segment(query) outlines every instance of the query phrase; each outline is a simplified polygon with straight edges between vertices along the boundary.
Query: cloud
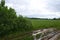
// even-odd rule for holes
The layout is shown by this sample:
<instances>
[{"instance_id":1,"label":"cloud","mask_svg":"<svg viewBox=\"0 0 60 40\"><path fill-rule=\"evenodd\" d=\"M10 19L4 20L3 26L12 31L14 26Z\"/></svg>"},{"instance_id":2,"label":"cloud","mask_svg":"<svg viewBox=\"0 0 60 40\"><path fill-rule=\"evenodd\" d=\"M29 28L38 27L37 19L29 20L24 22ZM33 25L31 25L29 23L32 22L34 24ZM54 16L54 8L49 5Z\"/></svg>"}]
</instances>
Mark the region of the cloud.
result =
<instances>
[{"instance_id":1,"label":"cloud","mask_svg":"<svg viewBox=\"0 0 60 40\"><path fill-rule=\"evenodd\" d=\"M46 18L51 18L58 17L56 18L60 17L59 14L60 16L60 0L9 0L11 1L7 0L6 1L6 5L9 7L11 7L15 9L17 13L17 15L21 15L29 17L36 17L41 18L39 17Z\"/></svg>"},{"instance_id":2,"label":"cloud","mask_svg":"<svg viewBox=\"0 0 60 40\"><path fill-rule=\"evenodd\" d=\"M60 12L60 0L50 0L48 3L48 7L47 7L50 11L55 12Z\"/></svg>"}]
</instances>

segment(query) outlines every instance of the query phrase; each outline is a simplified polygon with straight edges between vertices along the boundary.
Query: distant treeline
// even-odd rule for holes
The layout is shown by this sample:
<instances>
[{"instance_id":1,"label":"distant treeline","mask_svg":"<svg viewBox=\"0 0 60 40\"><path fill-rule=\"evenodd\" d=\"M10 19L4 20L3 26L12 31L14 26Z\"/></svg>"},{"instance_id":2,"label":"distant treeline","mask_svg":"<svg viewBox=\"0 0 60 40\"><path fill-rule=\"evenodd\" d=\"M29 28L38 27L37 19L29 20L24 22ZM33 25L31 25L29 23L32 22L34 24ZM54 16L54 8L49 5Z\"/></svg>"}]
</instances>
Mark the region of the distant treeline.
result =
<instances>
[{"instance_id":1,"label":"distant treeline","mask_svg":"<svg viewBox=\"0 0 60 40\"><path fill-rule=\"evenodd\" d=\"M30 18L28 19L33 19L37 20L35 19L44 20L60 20L60 18L51 18L53 19L47 18Z\"/></svg>"}]
</instances>

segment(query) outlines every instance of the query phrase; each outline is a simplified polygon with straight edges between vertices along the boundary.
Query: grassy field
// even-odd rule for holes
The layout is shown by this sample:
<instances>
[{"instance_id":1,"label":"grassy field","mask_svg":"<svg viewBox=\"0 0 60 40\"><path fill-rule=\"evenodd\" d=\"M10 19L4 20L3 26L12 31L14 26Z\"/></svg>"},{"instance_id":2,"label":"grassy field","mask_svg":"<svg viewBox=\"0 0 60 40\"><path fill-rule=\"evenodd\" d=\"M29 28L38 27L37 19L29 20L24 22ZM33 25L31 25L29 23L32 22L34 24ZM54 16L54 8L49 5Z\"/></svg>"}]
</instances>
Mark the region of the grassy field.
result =
<instances>
[{"instance_id":1,"label":"grassy field","mask_svg":"<svg viewBox=\"0 0 60 40\"><path fill-rule=\"evenodd\" d=\"M32 23L34 29L38 29L49 28L55 28L60 29L60 20L39 20L31 19Z\"/></svg>"},{"instance_id":2,"label":"grassy field","mask_svg":"<svg viewBox=\"0 0 60 40\"><path fill-rule=\"evenodd\" d=\"M55 28L60 29L60 20L40 20L30 19L32 23L33 27L33 30L41 29L46 28ZM10 40L33 40L33 38L30 34L28 35L24 33L26 32L22 33L17 33L12 35L12 36L10 34L9 39L11 36L13 39ZM23 36L18 36L22 34L25 34L26 36L25 35L22 39L21 37ZM13 38L14 37L16 36L16 38Z\"/></svg>"}]
</instances>

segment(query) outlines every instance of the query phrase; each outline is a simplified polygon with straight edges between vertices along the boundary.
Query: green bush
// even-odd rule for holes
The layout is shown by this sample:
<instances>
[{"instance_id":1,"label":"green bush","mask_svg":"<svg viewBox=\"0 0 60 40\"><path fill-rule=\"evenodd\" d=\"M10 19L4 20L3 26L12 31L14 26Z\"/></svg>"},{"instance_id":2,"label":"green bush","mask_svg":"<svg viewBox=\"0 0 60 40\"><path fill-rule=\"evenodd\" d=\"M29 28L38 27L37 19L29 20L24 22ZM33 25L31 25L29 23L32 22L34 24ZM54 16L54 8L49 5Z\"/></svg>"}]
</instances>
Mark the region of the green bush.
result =
<instances>
[{"instance_id":1,"label":"green bush","mask_svg":"<svg viewBox=\"0 0 60 40\"><path fill-rule=\"evenodd\" d=\"M0 9L0 37L2 37L9 34L19 31L20 32L26 31L30 31L32 28L32 26L31 21L30 21L27 19L21 16L17 16L15 10L11 8L7 9L9 8L6 6L5 5L5 0L1 0Z\"/></svg>"}]
</instances>

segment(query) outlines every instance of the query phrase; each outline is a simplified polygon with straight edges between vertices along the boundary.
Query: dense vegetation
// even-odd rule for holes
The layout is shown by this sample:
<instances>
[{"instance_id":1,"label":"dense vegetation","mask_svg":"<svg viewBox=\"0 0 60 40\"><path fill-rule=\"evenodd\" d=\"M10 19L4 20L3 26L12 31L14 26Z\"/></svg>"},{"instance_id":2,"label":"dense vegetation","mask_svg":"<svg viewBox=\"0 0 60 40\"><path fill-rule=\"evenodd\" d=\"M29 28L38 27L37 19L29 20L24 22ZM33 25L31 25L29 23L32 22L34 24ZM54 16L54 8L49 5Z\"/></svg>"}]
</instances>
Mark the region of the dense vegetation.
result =
<instances>
[{"instance_id":1,"label":"dense vegetation","mask_svg":"<svg viewBox=\"0 0 60 40\"><path fill-rule=\"evenodd\" d=\"M5 5L5 0L1 0L0 7L0 37L4 37L6 35L19 31L19 32L26 31L30 31L32 29L32 25L30 21L28 19L21 16L17 16L15 10L11 8L9 8L6 6Z\"/></svg>"}]
</instances>

